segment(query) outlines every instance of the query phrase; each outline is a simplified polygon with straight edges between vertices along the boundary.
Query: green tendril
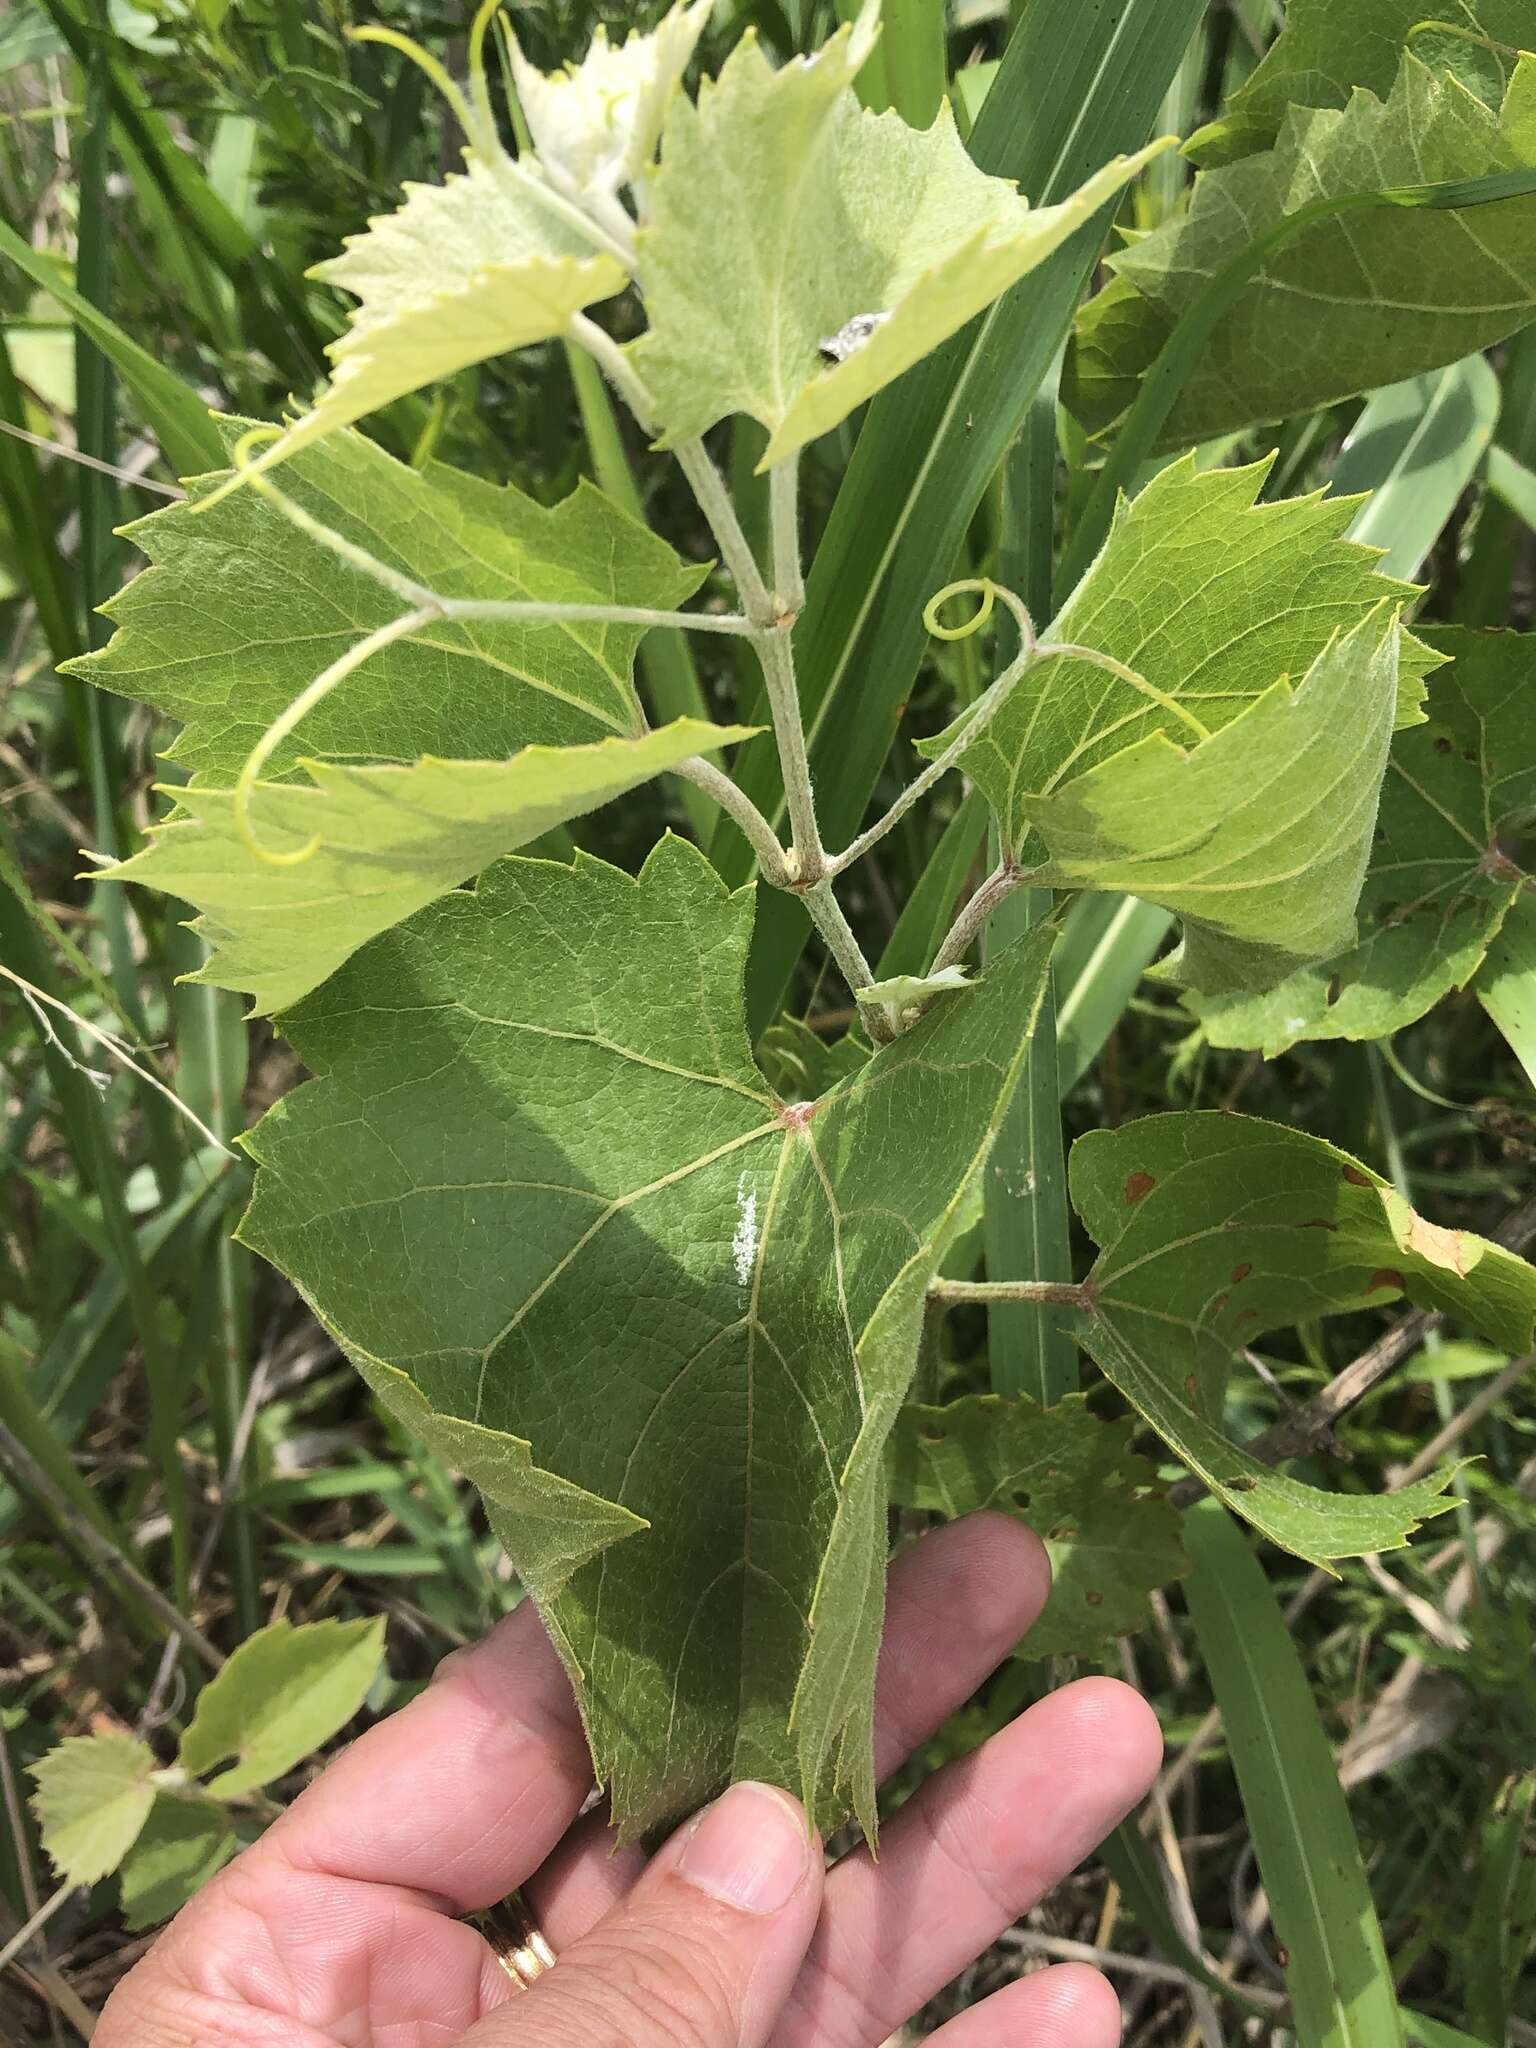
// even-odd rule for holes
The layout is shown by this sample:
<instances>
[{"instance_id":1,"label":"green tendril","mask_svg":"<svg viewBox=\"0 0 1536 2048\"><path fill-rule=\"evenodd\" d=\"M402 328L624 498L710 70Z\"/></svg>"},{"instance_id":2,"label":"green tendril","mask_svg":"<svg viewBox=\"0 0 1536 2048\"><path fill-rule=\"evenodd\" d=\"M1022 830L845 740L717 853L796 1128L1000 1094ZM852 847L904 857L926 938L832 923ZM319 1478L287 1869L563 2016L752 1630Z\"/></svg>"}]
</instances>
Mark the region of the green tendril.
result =
<instances>
[{"instance_id":1,"label":"green tendril","mask_svg":"<svg viewBox=\"0 0 1536 2048\"><path fill-rule=\"evenodd\" d=\"M503 0L483 0L477 10L469 32L467 53L470 87L479 121L488 137L497 138L497 128L485 60L485 43L492 23L501 11Z\"/></svg>"},{"instance_id":2,"label":"green tendril","mask_svg":"<svg viewBox=\"0 0 1536 2048\"><path fill-rule=\"evenodd\" d=\"M480 108L474 108L440 61L418 41L393 28L372 24L346 30L349 40L376 44L393 48L418 65L452 109L475 152L488 160L494 158L499 148L493 117L488 129L482 116L489 113L488 94Z\"/></svg>"},{"instance_id":3,"label":"green tendril","mask_svg":"<svg viewBox=\"0 0 1536 2048\"><path fill-rule=\"evenodd\" d=\"M989 578L964 578L950 583L933 596L924 607L922 616L925 629L931 636L947 642L958 641L969 637L979 630L991 617L999 589ZM982 601L970 619L961 625L948 627L939 622L938 611L950 598L972 592L980 592Z\"/></svg>"}]
</instances>

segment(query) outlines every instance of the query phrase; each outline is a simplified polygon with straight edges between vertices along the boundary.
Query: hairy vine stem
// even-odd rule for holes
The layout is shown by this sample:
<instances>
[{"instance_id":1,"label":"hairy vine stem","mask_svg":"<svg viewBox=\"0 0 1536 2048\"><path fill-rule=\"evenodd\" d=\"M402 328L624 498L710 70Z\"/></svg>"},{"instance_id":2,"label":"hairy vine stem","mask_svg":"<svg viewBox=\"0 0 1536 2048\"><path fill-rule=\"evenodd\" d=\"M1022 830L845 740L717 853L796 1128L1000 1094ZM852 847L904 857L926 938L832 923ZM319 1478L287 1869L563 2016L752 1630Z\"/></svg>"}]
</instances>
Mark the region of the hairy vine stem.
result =
<instances>
[{"instance_id":1,"label":"hairy vine stem","mask_svg":"<svg viewBox=\"0 0 1536 2048\"><path fill-rule=\"evenodd\" d=\"M979 935L996 907L1017 889L1031 883L1034 873L1005 857L962 907L936 953L929 972L935 974L959 963Z\"/></svg>"},{"instance_id":2,"label":"hairy vine stem","mask_svg":"<svg viewBox=\"0 0 1536 2048\"><path fill-rule=\"evenodd\" d=\"M1031 616L1024 604L1011 592L983 577L955 582L936 594L924 609L924 622L930 632L943 639L965 638L989 617L997 598L1014 614L1020 632L1021 652L981 695L949 746L905 788L883 816L830 861L829 872L836 876L871 849L958 761L971 744L986 730L1038 653ZM938 608L952 595L972 590L981 591L984 600L971 621L961 628L945 628L937 622Z\"/></svg>"},{"instance_id":3,"label":"hairy vine stem","mask_svg":"<svg viewBox=\"0 0 1536 2048\"><path fill-rule=\"evenodd\" d=\"M1092 1295L1086 1284L1035 1280L973 1282L938 1278L928 1286L928 1300L945 1305L1021 1302L1040 1304L1055 1304L1085 1309L1092 1305Z\"/></svg>"},{"instance_id":4,"label":"hairy vine stem","mask_svg":"<svg viewBox=\"0 0 1536 2048\"><path fill-rule=\"evenodd\" d=\"M773 886L787 890L792 886L784 848L764 815L733 779L702 756L692 756L678 763L673 772L706 792L733 818L751 845L765 878Z\"/></svg>"}]
</instances>

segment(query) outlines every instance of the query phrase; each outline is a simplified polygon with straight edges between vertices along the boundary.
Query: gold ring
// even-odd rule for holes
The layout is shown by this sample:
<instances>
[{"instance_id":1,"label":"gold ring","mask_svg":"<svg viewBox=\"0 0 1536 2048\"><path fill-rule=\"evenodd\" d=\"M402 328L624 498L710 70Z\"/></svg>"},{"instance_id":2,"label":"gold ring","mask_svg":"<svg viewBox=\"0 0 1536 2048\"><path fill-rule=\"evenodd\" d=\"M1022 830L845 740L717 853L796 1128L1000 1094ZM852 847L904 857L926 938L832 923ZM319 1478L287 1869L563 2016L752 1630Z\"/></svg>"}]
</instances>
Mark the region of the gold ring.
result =
<instances>
[{"instance_id":1,"label":"gold ring","mask_svg":"<svg viewBox=\"0 0 1536 2048\"><path fill-rule=\"evenodd\" d=\"M556 1958L549 1942L537 1925L521 1893L515 1890L496 1905L471 1918L473 1923L484 1936L505 1973L521 1988L529 1988L535 1979L553 1966Z\"/></svg>"}]
</instances>

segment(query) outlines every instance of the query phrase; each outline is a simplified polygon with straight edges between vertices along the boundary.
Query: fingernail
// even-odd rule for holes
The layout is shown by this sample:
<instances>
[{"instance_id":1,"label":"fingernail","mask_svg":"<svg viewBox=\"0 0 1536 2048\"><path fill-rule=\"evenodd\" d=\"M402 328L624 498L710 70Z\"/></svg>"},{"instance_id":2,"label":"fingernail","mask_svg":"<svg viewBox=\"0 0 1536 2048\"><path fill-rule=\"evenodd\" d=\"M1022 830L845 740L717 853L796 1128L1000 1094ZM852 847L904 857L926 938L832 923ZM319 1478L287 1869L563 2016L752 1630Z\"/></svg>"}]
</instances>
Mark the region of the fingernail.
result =
<instances>
[{"instance_id":1,"label":"fingernail","mask_svg":"<svg viewBox=\"0 0 1536 2048\"><path fill-rule=\"evenodd\" d=\"M698 1822L683 1851L677 1870L688 1882L716 1899L743 1911L761 1915L774 1913L785 1905L803 1880L809 1867L810 1835L803 1813L785 1794L765 1785L747 1782L730 1787Z\"/></svg>"}]
</instances>

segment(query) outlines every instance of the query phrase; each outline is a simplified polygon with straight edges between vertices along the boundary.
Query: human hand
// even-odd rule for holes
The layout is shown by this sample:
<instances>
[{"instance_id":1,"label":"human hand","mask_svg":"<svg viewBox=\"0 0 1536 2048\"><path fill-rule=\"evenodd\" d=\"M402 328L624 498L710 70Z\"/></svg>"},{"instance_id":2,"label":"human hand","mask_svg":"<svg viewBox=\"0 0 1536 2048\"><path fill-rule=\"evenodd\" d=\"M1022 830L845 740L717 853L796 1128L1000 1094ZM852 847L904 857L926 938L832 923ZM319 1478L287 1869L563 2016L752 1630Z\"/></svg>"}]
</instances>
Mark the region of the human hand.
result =
<instances>
[{"instance_id":1,"label":"human hand","mask_svg":"<svg viewBox=\"0 0 1536 2048\"><path fill-rule=\"evenodd\" d=\"M1040 1701L970 1756L939 1771L884 1829L878 1865L862 1847L827 1871L794 1800L762 1787L734 1786L648 1860L636 1847L616 1852L602 1814L576 1817L592 1785L589 1758L569 1684L529 1602L472 1649L450 1655L423 1694L360 1739L249 1849L189 1904L111 1996L94 2039L99 2048L687 2048L874 2048L1095 1847L1150 1785L1162 1751L1157 1723L1142 1699L1116 1680L1085 1678ZM893 1566L877 1696L876 1766L887 1776L1025 1635L1049 1588L1044 1548L1020 1523L987 1513L930 1533ZM1117 1999L1097 1971L1070 1963L1019 1979L939 2030L940 2048L1113 2048L1120 2030ZM560 1961L525 1990L506 1975L482 1934L462 1919L520 1887Z\"/></svg>"}]
</instances>

